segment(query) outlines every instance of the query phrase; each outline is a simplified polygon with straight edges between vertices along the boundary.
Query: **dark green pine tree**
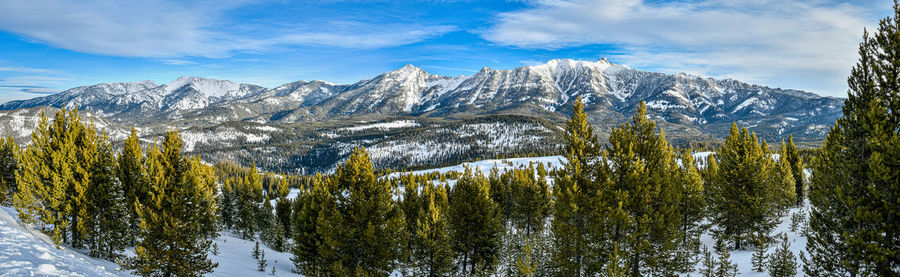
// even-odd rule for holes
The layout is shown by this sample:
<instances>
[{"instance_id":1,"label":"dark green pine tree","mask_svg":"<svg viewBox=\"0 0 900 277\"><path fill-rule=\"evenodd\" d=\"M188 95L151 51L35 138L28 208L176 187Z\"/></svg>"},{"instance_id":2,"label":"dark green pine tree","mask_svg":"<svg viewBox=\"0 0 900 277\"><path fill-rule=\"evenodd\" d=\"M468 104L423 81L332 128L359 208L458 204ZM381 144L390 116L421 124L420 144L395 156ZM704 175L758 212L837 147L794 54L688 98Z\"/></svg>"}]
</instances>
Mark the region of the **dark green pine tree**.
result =
<instances>
[{"instance_id":1,"label":"dark green pine tree","mask_svg":"<svg viewBox=\"0 0 900 277\"><path fill-rule=\"evenodd\" d=\"M797 275L797 264L796 257L790 249L789 250L790 245L786 234L782 234L779 246L771 255L768 260L768 264L767 266L769 275L773 277L792 277Z\"/></svg>"},{"instance_id":2,"label":"dark green pine tree","mask_svg":"<svg viewBox=\"0 0 900 277\"><path fill-rule=\"evenodd\" d=\"M213 169L205 165L197 158L192 159L182 155L181 151L183 143L177 131L168 131L165 136L161 149L153 145L148 151L146 164L150 188L146 202L137 203L140 222L139 242L135 250L136 257L130 263L136 274L143 276L201 276L212 271L218 264L212 262L207 256L213 239L217 233L215 225L217 218L215 198L216 184Z\"/></svg>"},{"instance_id":3,"label":"dark green pine tree","mask_svg":"<svg viewBox=\"0 0 900 277\"><path fill-rule=\"evenodd\" d=\"M107 136L104 134L99 137L96 161L90 169L91 182L85 194L87 200L81 216L83 220L83 231L88 240L88 247L92 256L113 260L118 257L130 241L129 216L128 206L122 184L116 177L116 159Z\"/></svg>"},{"instance_id":4,"label":"dark green pine tree","mask_svg":"<svg viewBox=\"0 0 900 277\"><path fill-rule=\"evenodd\" d=\"M765 270L767 263L767 254L766 256L767 246L766 241L762 239L758 239L756 243L756 247L751 258L751 264L754 271L758 272L762 272Z\"/></svg>"},{"instance_id":5,"label":"dark green pine tree","mask_svg":"<svg viewBox=\"0 0 900 277\"><path fill-rule=\"evenodd\" d=\"M224 229L231 229L235 226L237 203L237 186L233 177L228 177L223 181L217 201L218 205L219 219Z\"/></svg>"},{"instance_id":6,"label":"dark green pine tree","mask_svg":"<svg viewBox=\"0 0 900 277\"><path fill-rule=\"evenodd\" d=\"M249 174L235 183L236 196L235 199L235 227L244 239L252 239L261 230L260 226L262 225L259 218L261 214L263 195L263 190L259 175L254 165Z\"/></svg>"},{"instance_id":7,"label":"dark green pine tree","mask_svg":"<svg viewBox=\"0 0 900 277\"><path fill-rule=\"evenodd\" d=\"M405 174L396 181L403 187L403 197L399 204L404 213L406 221L407 241L403 242L403 250L402 257L403 271L415 271L418 266L412 255L417 237L418 224L421 219L419 214L424 204L420 194L421 194L420 188L424 189L424 187L430 185L413 174Z\"/></svg>"},{"instance_id":8,"label":"dark green pine tree","mask_svg":"<svg viewBox=\"0 0 900 277\"><path fill-rule=\"evenodd\" d=\"M336 253L339 260L332 268L333 274L346 275L389 276L396 266L402 253L402 243L406 241L405 220L402 209L393 199L394 188L390 182L375 179L373 166L365 149L358 146L351 154L347 161L338 167L332 178L331 185L336 206L336 210L326 210L317 230L325 239L330 251Z\"/></svg>"},{"instance_id":9,"label":"dark green pine tree","mask_svg":"<svg viewBox=\"0 0 900 277\"><path fill-rule=\"evenodd\" d=\"M702 253L702 257L700 261L701 265L699 272L700 276L705 277L716 277L715 273L716 261L708 247L704 246L701 252Z\"/></svg>"},{"instance_id":10,"label":"dark green pine tree","mask_svg":"<svg viewBox=\"0 0 900 277\"><path fill-rule=\"evenodd\" d=\"M710 227L706 221L707 209L708 206L706 201L704 183L702 171L698 168L690 152L688 151L682 151L681 160L683 165L679 171L678 178L674 179L676 183L681 186L682 196L678 209L681 215L681 230L682 236L676 256L676 262L678 270L682 272L689 272L693 270L697 261L697 257L701 252L701 245L700 237Z\"/></svg>"},{"instance_id":11,"label":"dark green pine tree","mask_svg":"<svg viewBox=\"0 0 900 277\"><path fill-rule=\"evenodd\" d=\"M292 206L292 201L286 197L281 197L276 201L275 211L276 223L282 231L282 236L285 238L292 238L292 216L293 211Z\"/></svg>"},{"instance_id":12,"label":"dark green pine tree","mask_svg":"<svg viewBox=\"0 0 900 277\"><path fill-rule=\"evenodd\" d=\"M466 168L465 172L458 180L449 193L449 207L448 211L453 250L456 254L459 267L458 272L468 275L490 274L496 270L501 247L501 236L503 230L500 207L490 196L490 187L488 179L482 174Z\"/></svg>"},{"instance_id":13,"label":"dark green pine tree","mask_svg":"<svg viewBox=\"0 0 900 277\"><path fill-rule=\"evenodd\" d=\"M804 272L810 276L900 276L900 212L900 141L900 8L895 1L893 17L882 19L875 34L865 33L859 47L859 61L851 71L848 95L843 107L843 117L838 119L828 135L820 152L813 162L808 198L811 205L807 250L809 257L804 266Z\"/></svg>"},{"instance_id":14,"label":"dark green pine tree","mask_svg":"<svg viewBox=\"0 0 900 277\"><path fill-rule=\"evenodd\" d=\"M786 159L790 167L795 185L796 206L798 206L802 204L806 194L806 180L804 164L802 157L801 157L797 148L794 143L792 134L790 135L787 142L786 149Z\"/></svg>"},{"instance_id":15,"label":"dark green pine tree","mask_svg":"<svg viewBox=\"0 0 900 277\"><path fill-rule=\"evenodd\" d=\"M329 245L337 242L326 236L324 229L330 225L341 224L337 222L332 222L333 218L327 218L332 211L336 211L334 199L329 188L328 179L317 174L310 184L302 188L294 202L292 224L294 244L292 261L298 272L307 276L324 276L328 274L332 265L338 262L335 252L330 249Z\"/></svg>"},{"instance_id":16,"label":"dark green pine tree","mask_svg":"<svg viewBox=\"0 0 900 277\"><path fill-rule=\"evenodd\" d=\"M562 276L594 276L602 270L602 265L608 256L608 251L598 248L599 242L610 241L611 238L602 236L608 226L603 226L606 216L601 216L601 212L606 212L597 205L602 197L600 193L607 183L608 175L604 154L589 122L582 103L580 96L573 107L573 114L566 124L565 145L563 167L555 172L555 179L553 189L553 205L551 225L553 236L551 262L556 274Z\"/></svg>"},{"instance_id":17,"label":"dark green pine tree","mask_svg":"<svg viewBox=\"0 0 900 277\"><path fill-rule=\"evenodd\" d=\"M127 205L128 219L130 232L128 234L129 244L133 245L139 229L139 219L137 213L136 200L141 201L146 201L148 190L148 181L143 162L144 156L135 128L132 127L130 136L125 140L122 152L118 155L117 177L121 184L124 191L124 201Z\"/></svg>"},{"instance_id":18,"label":"dark green pine tree","mask_svg":"<svg viewBox=\"0 0 900 277\"><path fill-rule=\"evenodd\" d=\"M737 275L738 271L738 266L730 260L730 251L727 246L722 245L724 241L720 241L717 250L718 258L714 272L715 277L733 277Z\"/></svg>"},{"instance_id":19,"label":"dark green pine tree","mask_svg":"<svg viewBox=\"0 0 900 277\"><path fill-rule=\"evenodd\" d=\"M12 204L13 195L18 191L16 181L16 174L19 168L19 163L18 158L20 150L11 135L5 138L0 137L0 205L7 205Z\"/></svg>"},{"instance_id":20,"label":"dark green pine tree","mask_svg":"<svg viewBox=\"0 0 900 277\"><path fill-rule=\"evenodd\" d=\"M606 204L609 208L619 209L619 213L614 217L613 241L622 243L623 254L629 265L629 276L669 276L680 270L686 270L673 253L678 250L684 236L681 224L682 217L680 204L683 197L683 184L674 181L683 178L681 167L677 163L674 148L668 144L662 131L656 134L656 124L648 119L645 105L642 101L631 122L619 126L613 129L610 135L610 146L606 148L610 159L612 183L609 192L616 197ZM701 185L692 183L693 188Z\"/></svg>"},{"instance_id":21,"label":"dark green pine tree","mask_svg":"<svg viewBox=\"0 0 900 277\"><path fill-rule=\"evenodd\" d=\"M769 234L776 226L780 213L784 211L784 203L789 202L785 198L783 177L789 177L779 173L780 166L773 161L768 151L760 145L755 135L745 128L739 129L736 124L733 124L729 135L715 157L718 163L713 182L707 185L710 221L715 224L713 235L718 240L727 240L732 242L732 249L743 249L759 238L769 240Z\"/></svg>"}]
</instances>

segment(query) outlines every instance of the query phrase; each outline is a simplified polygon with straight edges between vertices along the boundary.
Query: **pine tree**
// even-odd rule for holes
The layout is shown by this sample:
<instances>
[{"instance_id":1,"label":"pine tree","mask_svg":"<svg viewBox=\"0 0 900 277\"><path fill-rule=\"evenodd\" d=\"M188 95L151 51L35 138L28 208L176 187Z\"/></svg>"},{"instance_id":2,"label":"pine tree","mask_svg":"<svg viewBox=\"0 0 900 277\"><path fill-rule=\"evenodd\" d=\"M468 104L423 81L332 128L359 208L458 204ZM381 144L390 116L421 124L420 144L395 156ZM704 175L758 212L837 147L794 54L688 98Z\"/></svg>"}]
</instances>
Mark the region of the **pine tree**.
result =
<instances>
[{"instance_id":1,"label":"pine tree","mask_svg":"<svg viewBox=\"0 0 900 277\"><path fill-rule=\"evenodd\" d=\"M758 239L756 243L756 247L751 258L751 263L754 271L758 272L762 272L765 270L767 258L766 252L767 250L767 245L763 239Z\"/></svg>"},{"instance_id":2,"label":"pine tree","mask_svg":"<svg viewBox=\"0 0 900 277\"><path fill-rule=\"evenodd\" d=\"M607 149L610 161L612 185L609 189L609 195L616 196L604 204L610 209L619 209L613 219L614 225L613 241L624 242L623 251L629 265L629 276L662 275L668 276L679 270L686 271L685 264L679 264L679 260L672 253L676 252L684 237L682 226L681 203L684 186L672 180L690 180L682 178L682 171L676 160L674 149L668 144L662 131L657 134L654 122L649 120L646 111L646 105L642 102L630 122L613 129L610 135L610 145ZM696 183L689 186L698 188L702 184ZM689 181L699 182L698 178Z\"/></svg>"},{"instance_id":3,"label":"pine tree","mask_svg":"<svg viewBox=\"0 0 900 277\"><path fill-rule=\"evenodd\" d=\"M326 238L323 234L325 225L329 222L325 217L329 211L335 210L335 203L325 177L317 174L309 186L302 188L294 204L292 222L294 244L292 261L298 272L308 276L321 276L327 274L331 265L337 261L336 254L327 247Z\"/></svg>"},{"instance_id":4,"label":"pine tree","mask_svg":"<svg viewBox=\"0 0 900 277\"><path fill-rule=\"evenodd\" d=\"M243 239L252 239L261 230L260 226L263 225L260 219L262 207L263 195L262 184L254 165L248 175L234 183L236 192L235 203L235 226L241 235Z\"/></svg>"},{"instance_id":5,"label":"pine tree","mask_svg":"<svg viewBox=\"0 0 900 277\"><path fill-rule=\"evenodd\" d=\"M701 244L700 237L710 226L706 223L707 207L703 175L701 170L696 165L692 155L689 151L684 151L681 156L681 160L683 165L679 171L678 177L675 184L681 184L682 198L679 204L679 209L681 216L681 231L682 237L676 257L676 263L679 271L686 272L693 271L697 256L701 253Z\"/></svg>"},{"instance_id":6,"label":"pine tree","mask_svg":"<svg viewBox=\"0 0 900 277\"><path fill-rule=\"evenodd\" d=\"M377 180L374 175L373 166L364 148L356 148L344 164L339 165L335 173L328 181L332 202L320 210L315 228L317 234L325 243L316 250L330 266L331 273L337 275L366 275L387 276L393 271L402 253L402 242L406 240L405 219L402 210L393 199L394 188L390 182Z\"/></svg>"},{"instance_id":7,"label":"pine tree","mask_svg":"<svg viewBox=\"0 0 900 277\"><path fill-rule=\"evenodd\" d=\"M237 187L235 183L235 180L232 176L223 181L217 202L219 207L219 218L223 227L226 229L230 229L235 227L237 203Z\"/></svg>"},{"instance_id":8,"label":"pine tree","mask_svg":"<svg viewBox=\"0 0 900 277\"><path fill-rule=\"evenodd\" d=\"M213 238L217 235L215 225L217 216L215 198L216 185L214 171L196 158L192 159L182 155L181 151L183 143L177 131L168 131L165 136L161 149L153 145L147 152L146 171L149 178L149 188L147 202L137 202L140 224L139 242L135 250L136 256L131 263L135 273L144 276L200 276L213 270L218 265L207 258Z\"/></svg>"},{"instance_id":9,"label":"pine tree","mask_svg":"<svg viewBox=\"0 0 900 277\"><path fill-rule=\"evenodd\" d=\"M501 247L502 247L500 238L502 231L501 213L499 205L491 199L489 182L485 176L479 172L473 172L467 167L465 172L457 181L456 185L451 189L449 197L449 207L448 211L453 250L456 254L459 264L459 272L470 275L483 274L488 274L496 270Z\"/></svg>"},{"instance_id":10,"label":"pine tree","mask_svg":"<svg viewBox=\"0 0 900 277\"><path fill-rule=\"evenodd\" d=\"M733 277L737 275L738 271L738 266L730 260L730 253L729 248L721 244L718 248L721 250L717 250L718 258L715 269L715 277ZM720 240L720 245L722 242Z\"/></svg>"},{"instance_id":11,"label":"pine tree","mask_svg":"<svg viewBox=\"0 0 900 277\"><path fill-rule=\"evenodd\" d=\"M715 157L717 170L712 178L714 182L708 185L708 198L711 220L715 225L713 236L719 240L728 240L732 242L732 249L742 249L759 237L769 240L769 234L775 227L778 222L780 213L784 211L784 203L789 202L785 199L793 199L793 194L788 198L784 192L785 180L790 180L790 174L779 174L781 167L772 161L764 142L760 145L755 135L745 128L739 129L736 124L733 124L729 135ZM793 187L792 181L789 186Z\"/></svg>"},{"instance_id":12,"label":"pine tree","mask_svg":"<svg viewBox=\"0 0 900 277\"><path fill-rule=\"evenodd\" d=\"M628 266L627 261L623 261L622 258L623 254L619 250L618 246L615 246L613 252L611 252L610 256L606 264L606 269L603 275L605 277L623 277L628 276L628 271L630 267Z\"/></svg>"},{"instance_id":13,"label":"pine tree","mask_svg":"<svg viewBox=\"0 0 900 277\"><path fill-rule=\"evenodd\" d=\"M293 215L292 205L293 205L291 200L285 197L282 197L277 200L275 208L275 213L277 224L282 232L282 236L285 238L292 238L292 228L291 219Z\"/></svg>"},{"instance_id":14,"label":"pine tree","mask_svg":"<svg viewBox=\"0 0 900 277\"><path fill-rule=\"evenodd\" d=\"M254 247L251 252L251 256L256 260L259 260L260 258L261 251L259 241L255 241Z\"/></svg>"},{"instance_id":15,"label":"pine tree","mask_svg":"<svg viewBox=\"0 0 900 277\"><path fill-rule=\"evenodd\" d=\"M783 233L780 245L771 256L768 261L768 273L773 277L791 277L796 276L797 270L797 263L796 258L793 253L789 250L790 245L786 234Z\"/></svg>"},{"instance_id":16,"label":"pine tree","mask_svg":"<svg viewBox=\"0 0 900 277\"><path fill-rule=\"evenodd\" d=\"M257 264L258 266L258 271L263 272L265 271L265 269L268 265L267 261L265 257L265 252L266 251L262 250L259 255Z\"/></svg>"},{"instance_id":17,"label":"pine tree","mask_svg":"<svg viewBox=\"0 0 900 277\"><path fill-rule=\"evenodd\" d=\"M900 8L895 0L893 16L882 20L874 34L864 33L859 48L859 59L848 78L849 92L843 106L843 117L838 119L827 136L822 148L812 163L812 172L808 192L810 204L809 233L806 249L810 256L803 269L808 276L897 276L900 265L900 212L897 201L900 190L900 154L900 92L900 46Z\"/></svg>"},{"instance_id":18,"label":"pine tree","mask_svg":"<svg viewBox=\"0 0 900 277\"><path fill-rule=\"evenodd\" d=\"M601 210L596 203L603 197L598 194L608 178L604 154L589 122L580 97L578 97L573 108L573 114L566 124L565 145L563 167L556 171L553 189L553 205L551 227L553 238L552 266L558 275L579 277L596 275L601 271L602 259L608 257L607 253L596 247L598 242L610 240L597 233L606 229L599 220L606 216L600 216Z\"/></svg>"},{"instance_id":19,"label":"pine tree","mask_svg":"<svg viewBox=\"0 0 900 277\"><path fill-rule=\"evenodd\" d=\"M21 161L22 167L16 176L16 181L19 191L14 196L14 203L22 221L29 224L40 223L43 227L50 226L51 237L56 244L71 242L74 247L81 247L81 236L79 232L79 215L85 201L84 195L90 180L88 169L94 162L96 147L92 142L96 137L84 132L93 130L85 127L76 109L70 110L62 109L56 113L52 122L47 119L42 110L37 129L32 133L32 143L23 154Z\"/></svg>"},{"instance_id":20,"label":"pine tree","mask_svg":"<svg viewBox=\"0 0 900 277\"><path fill-rule=\"evenodd\" d=\"M16 174L19 168L19 163L18 158L20 150L11 135L5 138L0 137L0 205L6 205L11 204L13 195L18 191L16 181Z\"/></svg>"},{"instance_id":21,"label":"pine tree","mask_svg":"<svg viewBox=\"0 0 900 277\"><path fill-rule=\"evenodd\" d=\"M447 187L439 186L428 182L422 185L420 205L415 227L415 234L412 245L411 258L417 268L416 274L430 277L451 275L453 271L453 251L451 247L451 239L448 227L448 204Z\"/></svg>"},{"instance_id":22,"label":"pine tree","mask_svg":"<svg viewBox=\"0 0 900 277\"><path fill-rule=\"evenodd\" d=\"M146 201L148 192L147 181L147 176L143 166L144 155L140 145L136 130L132 127L130 136L125 140L123 149L118 158L117 177L120 182L124 190L124 201L127 206L129 227L130 231L128 235L129 243L133 245L139 229L139 219L137 213L136 203L142 201Z\"/></svg>"},{"instance_id":23,"label":"pine tree","mask_svg":"<svg viewBox=\"0 0 900 277\"><path fill-rule=\"evenodd\" d=\"M705 277L716 277L715 273L716 261L708 247L704 246L703 251L702 249L701 267L699 272L700 276Z\"/></svg>"},{"instance_id":24,"label":"pine tree","mask_svg":"<svg viewBox=\"0 0 900 277\"><path fill-rule=\"evenodd\" d=\"M790 135L786 147L786 159L791 171L795 186L796 205L799 206L803 203L804 198L806 194L806 179L804 171L805 169L803 164L803 160L798 151L794 143L792 134Z\"/></svg>"},{"instance_id":25,"label":"pine tree","mask_svg":"<svg viewBox=\"0 0 900 277\"><path fill-rule=\"evenodd\" d=\"M87 200L80 216L83 218L81 227L84 234L89 240L88 247L92 256L100 257L111 260L119 256L129 242L130 229L128 225L129 213L124 191L121 183L116 177L116 159L107 137L104 133L97 142L98 146L97 160L90 169L90 183L85 194Z\"/></svg>"}]
</instances>

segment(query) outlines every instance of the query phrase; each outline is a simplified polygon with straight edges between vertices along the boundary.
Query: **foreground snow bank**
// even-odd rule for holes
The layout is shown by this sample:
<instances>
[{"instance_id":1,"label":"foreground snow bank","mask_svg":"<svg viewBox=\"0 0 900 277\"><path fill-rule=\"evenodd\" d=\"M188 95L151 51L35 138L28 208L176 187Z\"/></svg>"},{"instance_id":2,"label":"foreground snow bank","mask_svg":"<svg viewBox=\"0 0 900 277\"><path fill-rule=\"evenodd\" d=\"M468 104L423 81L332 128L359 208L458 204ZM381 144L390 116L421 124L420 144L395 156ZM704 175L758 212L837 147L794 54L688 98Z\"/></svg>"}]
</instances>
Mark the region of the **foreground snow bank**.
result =
<instances>
[{"instance_id":1,"label":"foreground snow bank","mask_svg":"<svg viewBox=\"0 0 900 277\"><path fill-rule=\"evenodd\" d=\"M56 248L47 236L23 226L16 220L15 211L8 207L0 207L0 276L131 276L127 272L115 270L120 267L112 262L92 258L65 247L61 249Z\"/></svg>"}]
</instances>

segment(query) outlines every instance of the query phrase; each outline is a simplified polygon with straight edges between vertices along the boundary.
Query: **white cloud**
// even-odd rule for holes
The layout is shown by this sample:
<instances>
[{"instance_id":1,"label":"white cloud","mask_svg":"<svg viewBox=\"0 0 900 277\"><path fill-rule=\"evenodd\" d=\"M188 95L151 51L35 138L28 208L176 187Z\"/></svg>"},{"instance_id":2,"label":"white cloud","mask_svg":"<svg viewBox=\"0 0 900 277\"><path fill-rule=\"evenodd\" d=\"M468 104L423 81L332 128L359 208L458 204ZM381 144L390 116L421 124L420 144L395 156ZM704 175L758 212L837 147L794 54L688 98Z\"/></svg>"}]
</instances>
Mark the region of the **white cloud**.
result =
<instances>
[{"instance_id":1,"label":"white cloud","mask_svg":"<svg viewBox=\"0 0 900 277\"><path fill-rule=\"evenodd\" d=\"M271 26L247 24L225 16L228 11L250 4L245 1L177 1L163 0L117 1L90 0L78 1L53 0L0 0L0 29L21 35L32 40L62 48L81 52L115 56L169 58L192 56L205 57L227 57L238 51L262 51L279 47L302 45L355 48L377 48L397 46L416 42L455 30L453 26L418 26L398 25L380 26L370 25L362 29L332 31L327 24L314 26L319 31L311 32L296 31L308 29L301 25L275 30ZM186 60L164 59L163 63L179 63ZM296 24L302 24L304 20L298 19Z\"/></svg>"},{"instance_id":2,"label":"white cloud","mask_svg":"<svg viewBox=\"0 0 900 277\"><path fill-rule=\"evenodd\" d=\"M497 44L524 48L557 49L584 45L603 44L622 49L624 54L613 55L613 60L639 68L646 67L660 70L696 72L718 77L728 77L771 85L805 89L827 94L843 96L846 89L845 77L856 60L856 48L864 27L873 25L869 18L869 9L849 4L791 0L777 1L718 1L706 0L682 2L647 2L640 0L593 0L575 1L543 0L526 9L500 14L493 25L481 33L484 38Z\"/></svg>"}]
</instances>

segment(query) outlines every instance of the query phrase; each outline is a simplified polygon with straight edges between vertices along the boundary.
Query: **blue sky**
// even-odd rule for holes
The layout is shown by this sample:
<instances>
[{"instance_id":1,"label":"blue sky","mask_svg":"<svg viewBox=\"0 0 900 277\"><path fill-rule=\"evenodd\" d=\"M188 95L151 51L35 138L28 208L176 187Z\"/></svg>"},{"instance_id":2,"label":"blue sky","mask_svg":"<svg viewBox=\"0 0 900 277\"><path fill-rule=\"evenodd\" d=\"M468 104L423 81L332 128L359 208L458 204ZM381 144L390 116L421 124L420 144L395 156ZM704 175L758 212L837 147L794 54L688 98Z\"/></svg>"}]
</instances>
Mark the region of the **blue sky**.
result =
<instances>
[{"instance_id":1,"label":"blue sky","mask_svg":"<svg viewBox=\"0 0 900 277\"><path fill-rule=\"evenodd\" d=\"M41 96L77 86L106 82L152 80L161 84L186 75L225 79L271 87L294 81L317 79L349 84L411 63L433 74L450 75L470 74L484 67L506 69L561 58L592 60L602 57L637 69L670 73L685 72L785 88L802 89L829 96L846 96L846 76L856 59L856 48L864 28L875 27L878 20L891 14L891 1L707 0L668 1L634 0L434 1L297 1L275 0L208 1L0 0L0 102Z\"/></svg>"}]
</instances>

